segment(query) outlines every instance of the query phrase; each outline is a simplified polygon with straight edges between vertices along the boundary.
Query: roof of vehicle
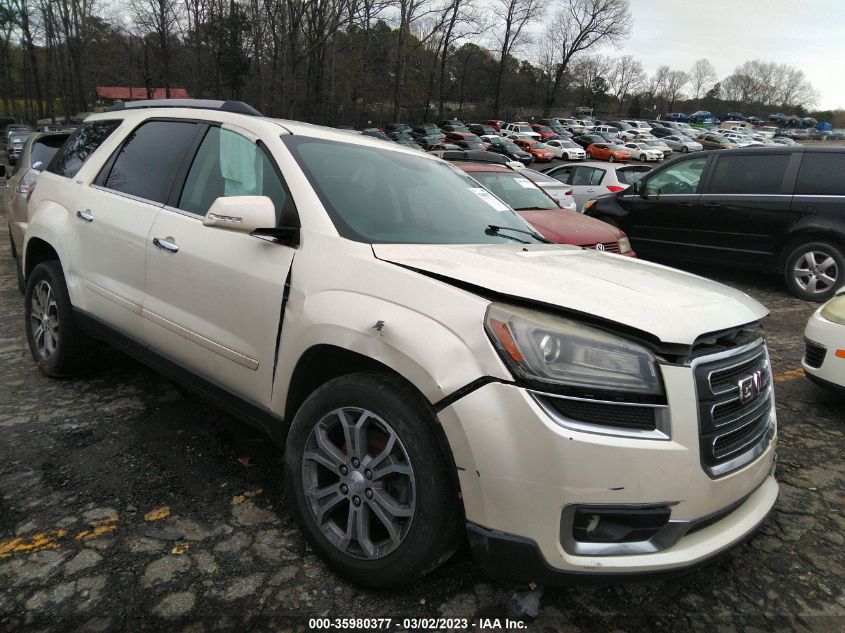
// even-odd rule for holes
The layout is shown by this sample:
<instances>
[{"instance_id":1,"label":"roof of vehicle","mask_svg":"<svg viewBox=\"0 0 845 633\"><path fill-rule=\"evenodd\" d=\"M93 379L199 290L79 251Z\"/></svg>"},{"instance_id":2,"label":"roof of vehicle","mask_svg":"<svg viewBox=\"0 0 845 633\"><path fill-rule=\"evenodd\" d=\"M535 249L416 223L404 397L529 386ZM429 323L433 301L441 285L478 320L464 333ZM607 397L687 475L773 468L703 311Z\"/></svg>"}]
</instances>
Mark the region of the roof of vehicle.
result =
<instances>
[{"instance_id":1,"label":"roof of vehicle","mask_svg":"<svg viewBox=\"0 0 845 633\"><path fill-rule=\"evenodd\" d=\"M518 174L504 164L475 162L467 161L456 163L456 165L466 172L498 172Z\"/></svg>"}]
</instances>

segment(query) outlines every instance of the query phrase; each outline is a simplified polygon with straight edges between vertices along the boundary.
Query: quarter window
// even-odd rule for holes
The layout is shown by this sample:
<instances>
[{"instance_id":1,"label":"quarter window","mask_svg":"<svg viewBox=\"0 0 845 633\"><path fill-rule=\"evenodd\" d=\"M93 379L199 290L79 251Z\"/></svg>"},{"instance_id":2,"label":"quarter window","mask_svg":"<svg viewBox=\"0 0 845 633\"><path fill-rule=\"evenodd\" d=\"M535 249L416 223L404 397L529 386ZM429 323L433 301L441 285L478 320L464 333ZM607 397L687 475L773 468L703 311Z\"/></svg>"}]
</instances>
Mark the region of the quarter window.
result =
<instances>
[{"instance_id":1,"label":"quarter window","mask_svg":"<svg viewBox=\"0 0 845 633\"><path fill-rule=\"evenodd\" d=\"M291 197L278 177L268 156L256 143L233 131L212 126L206 135L193 161L179 200L179 208L205 217L213 202L219 197L258 195L270 197L274 204L278 224L285 226L298 226L298 221Z\"/></svg>"},{"instance_id":2,"label":"quarter window","mask_svg":"<svg viewBox=\"0 0 845 633\"><path fill-rule=\"evenodd\" d=\"M780 194L781 186L789 159L789 155L783 154L773 155L746 155L736 156L724 155L720 156L708 186L708 193L715 194Z\"/></svg>"},{"instance_id":3,"label":"quarter window","mask_svg":"<svg viewBox=\"0 0 845 633\"><path fill-rule=\"evenodd\" d=\"M141 125L130 134L118 152L104 184L106 188L147 200L163 204L167 201L176 171L197 131L198 124L179 121L151 121Z\"/></svg>"},{"instance_id":4,"label":"quarter window","mask_svg":"<svg viewBox=\"0 0 845 633\"><path fill-rule=\"evenodd\" d=\"M702 157L677 163L653 176L646 181L645 188L645 195L693 194L697 192L699 183L708 158Z\"/></svg>"},{"instance_id":5,"label":"quarter window","mask_svg":"<svg viewBox=\"0 0 845 633\"><path fill-rule=\"evenodd\" d=\"M799 174L796 189L796 194L814 195L845 195L845 153L808 153L804 155Z\"/></svg>"},{"instance_id":6,"label":"quarter window","mask_svg":"<svg viewBox=\"0 0 845 633\"><path fill-rule=\"evenodd\" d=\"M118 120L104 120L83 124L70 138L67 142L53 157L47 168L49 172L68 178L73 178L78 172L87 160L114 131L122 122Z\"/></svg>"}]
</instances>

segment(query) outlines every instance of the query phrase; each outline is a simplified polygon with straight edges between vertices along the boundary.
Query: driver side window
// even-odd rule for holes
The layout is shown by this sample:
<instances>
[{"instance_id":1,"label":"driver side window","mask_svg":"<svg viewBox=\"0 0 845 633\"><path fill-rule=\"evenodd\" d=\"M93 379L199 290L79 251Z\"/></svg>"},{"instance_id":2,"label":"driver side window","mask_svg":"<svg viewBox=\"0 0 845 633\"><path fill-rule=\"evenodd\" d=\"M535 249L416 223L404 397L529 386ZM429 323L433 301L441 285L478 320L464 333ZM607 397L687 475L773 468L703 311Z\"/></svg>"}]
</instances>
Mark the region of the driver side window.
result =
<instances>
[{"instance_id":1,"label":"driver side window","mask_svg":"<svg viewBox=\"0 0 845 633\"><path fill-rule=\"evenodd\" d=\"M651 196L674 194L693 194L697 192L703 171L708 159L705 157L684 161L664 170L648 180L645 185L645 194Z\"/></svg>"}]
</instances>

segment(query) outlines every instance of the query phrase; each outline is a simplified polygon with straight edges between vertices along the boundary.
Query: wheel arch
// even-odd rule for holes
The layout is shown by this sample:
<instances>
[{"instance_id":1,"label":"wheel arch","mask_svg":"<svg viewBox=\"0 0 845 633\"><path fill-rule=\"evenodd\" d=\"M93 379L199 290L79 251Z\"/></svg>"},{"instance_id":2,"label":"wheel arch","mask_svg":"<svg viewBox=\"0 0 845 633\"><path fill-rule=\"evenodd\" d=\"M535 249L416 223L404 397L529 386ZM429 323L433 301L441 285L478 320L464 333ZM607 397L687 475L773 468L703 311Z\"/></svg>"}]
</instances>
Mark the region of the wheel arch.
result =
<instances>
[{"instance_id":1,"label":"wheel arch","mask_svg":"<svg viewBox=\"0 0 845 633\"><path fill-rule=\"evenodd\" d=\"M28 239L25 245L24 262L24 277L28 278L33 269L40 263L45 261L56 260L61 264L61 259L56 249L47 241L39 237L35 237Z\"/></svg>"},{"instance_id":2,"label":"wheel arch","mask_svg":"<svg viewBox=\"0 0 845 633\"><path fill-rule=\"evenodd\" d=\"M831 242L845 253L845 235L831 228L823 227L808 226L799 228L792 231L781 240L778 246L778 253L777 260L779 269L783 269L788 256L797 245L816 241L826 241Z\"/></svg>"},{"instance_id":3,"label":"wheel arch","mask_svg":"<svg viewBox=\"0 0 845 633\"><path fill-rule=\"evenodd\" d=\"M418 404L430 412L431 429L443 454L451 466L450 473L456 492L461 490L455 456L450 442L432 403L412 382L398 371L379 361L356 351L330 344L320 343L308 348L299 358L290 377L284 411L284 419L288 428L291 424L295 415L304 402L318 387L332 379L356 373L384 373L399 381L417 396ZM465 512L461 500L461 513Z\"/></svg>"}]
</instances>

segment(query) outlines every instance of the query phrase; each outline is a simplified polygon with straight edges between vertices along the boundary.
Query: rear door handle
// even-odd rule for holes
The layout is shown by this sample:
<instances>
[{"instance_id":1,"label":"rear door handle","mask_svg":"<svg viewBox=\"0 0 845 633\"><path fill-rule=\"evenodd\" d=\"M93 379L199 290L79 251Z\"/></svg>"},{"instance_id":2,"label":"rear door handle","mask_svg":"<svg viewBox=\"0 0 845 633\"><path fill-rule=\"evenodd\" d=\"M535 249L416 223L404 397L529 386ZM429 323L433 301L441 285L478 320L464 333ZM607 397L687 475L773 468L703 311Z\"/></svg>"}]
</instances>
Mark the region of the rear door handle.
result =
<instances>
[{"instance_id":1,"label":"rear door handle","mask_svg":"<svg viewBox=\"0 0 845 633\"><path fill-rule=\"evenodd\" d=\"M174 238L168 236L167 238L160 238L156 237L152 240L154 245L158 247L174 253L179 252L179 246L175 242Z\"/></svg>"},{"instance_id":2,"label":"rear door handle","mask_svg":"<svg viewBox=\"0 0 845 633\"><path fill-rule=\"evenodd\" d=\"M90 213L90 209L86 209L85 211L77 211L76 214L77 217L86 222L93 222L94 218L93 214Z\"/></svg>"}]
</instances>

